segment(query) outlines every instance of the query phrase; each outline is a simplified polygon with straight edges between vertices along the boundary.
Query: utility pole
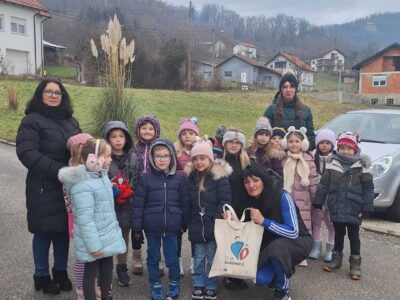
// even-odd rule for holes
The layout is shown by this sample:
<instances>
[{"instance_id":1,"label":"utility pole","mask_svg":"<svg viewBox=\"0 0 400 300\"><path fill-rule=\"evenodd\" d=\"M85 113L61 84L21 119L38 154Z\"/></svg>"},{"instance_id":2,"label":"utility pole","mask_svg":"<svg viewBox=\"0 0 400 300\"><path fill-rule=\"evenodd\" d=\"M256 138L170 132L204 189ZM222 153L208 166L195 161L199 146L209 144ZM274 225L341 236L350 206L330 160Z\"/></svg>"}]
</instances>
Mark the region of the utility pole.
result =
<instances>
[{"instance_id":1,"label":"utility pole","mask_svg":"<svg viewBox=\"0 0 400 300\"><path fill-rule=\"evenodd\" d=\"M192 3L190 0L189 11L189 29L188 46L187 61L188 59L187 65L188 63L187 74L187 91L190 92L191 92L191 82L192 62L192 56L191 52L192 42Z\"/></svg>"},{"instance_id":2,"label":"utility pole","mask_svg":"<svg viewBox=\"0 0 400 300\"><path fill-rule=\"evenodd\" d=\"M212 80L214 80L214 63L215 47L215 28L213 28L212 35L212 57L211 61L212 67L211 65L212 69Z\"/></svg>"},{"instance_id":3,"label":"utility pole","mask_svg":"<svg viewBox=\"0 0 400 300\"><path fill-rule=\"evenodd\" d=\"M339 93L338 97L339 95L338 103L341 104L342 104L342 97L341 84L342 78L341 73L341 69L339 69L339 80L338 85Z\"/></svg>"}]
</instances>

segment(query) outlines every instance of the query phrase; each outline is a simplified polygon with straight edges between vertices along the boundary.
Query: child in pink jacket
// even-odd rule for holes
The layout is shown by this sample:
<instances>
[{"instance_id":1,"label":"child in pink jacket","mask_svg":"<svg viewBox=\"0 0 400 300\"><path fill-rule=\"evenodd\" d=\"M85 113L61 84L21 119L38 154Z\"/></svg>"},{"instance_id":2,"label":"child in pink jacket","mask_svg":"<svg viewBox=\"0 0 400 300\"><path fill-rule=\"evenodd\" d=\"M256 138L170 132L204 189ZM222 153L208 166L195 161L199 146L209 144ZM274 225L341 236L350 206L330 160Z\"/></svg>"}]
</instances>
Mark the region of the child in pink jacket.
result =
<instances>
[{"instance_id":1,"label":"child in pink jacket","mask_svg":"<svg viewBox=\"0 0 400 300\"><path fill-rule=\"evenodd\" d=\"M312 233L311 211L312 205L312 200L314 199L317 187L317 171L313 156L308 152L309 146L309 142L305 134L307 130L302 126L298 131L292 125L281 142L283 148L287 150L287 157L283 164L283 174L284 188L295 200L296 204L300 211L300 214L309 232ZM307 261L305 260L299 265L303 266L307 266Z\"/></svg>"}]
</instances>

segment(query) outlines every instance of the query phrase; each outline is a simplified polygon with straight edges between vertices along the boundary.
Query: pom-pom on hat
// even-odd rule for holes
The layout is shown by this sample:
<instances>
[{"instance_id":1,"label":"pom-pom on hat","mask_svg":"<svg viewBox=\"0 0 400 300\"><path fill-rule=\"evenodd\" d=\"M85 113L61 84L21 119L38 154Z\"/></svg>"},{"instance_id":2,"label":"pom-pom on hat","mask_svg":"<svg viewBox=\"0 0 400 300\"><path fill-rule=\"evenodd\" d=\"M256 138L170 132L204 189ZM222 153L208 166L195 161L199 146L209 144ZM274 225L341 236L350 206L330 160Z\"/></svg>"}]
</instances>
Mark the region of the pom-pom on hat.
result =
<instances>
[{"instance_id":1,"label":"pom-pom on hat","mask_svg":"<svg viewBox=\"0 0 400 300\"><path fill-rule=\"evenodd\" d=\"M350 131L347 131L340 134L339 135L337 142L337 148L339 148L342 146L348 146L350 147L357 153L359 150L358 144L360 143L360 138L358 133Z\"/></svg>"},{"instance_id":2,"label":"pom-pom on hat","mask_svg":"<svg viewBox=\"0 0 400 300\"><path fill-rule=\"evenodd\" d=\"M272 128L269 121L266 117L262 117L260 118L259 118L256 124L256 126L254 132L254 136L257 135L258 132L262 130L267 130L272 137Z\"/></svg>"},{"instance_id":3,"label":"pom-pom on hat","mask_svg":"<svg viewBox=\"0 0 400 300\"><path fill-rule=\"evenodd\" d=\"M224 135L223 140L223 145L225 148L225 143L229 141L231 141L238 140L242 145L243 147L245 144L245 136L241 131L231 130L227 130Z\"/></svg>"},{"instance_id":4,"label":"pom-pom on hat","mask_svg":"<svg viewBox=\"0 0 400 300\"><path fill-rule=\"evenodd\" d=\"M195 117L190 118L186 117L180 119L180 123L178 133L178 137L179 137L182 131L185 130L191 130L195 132L197 136L198 134L199 136L199 130L197 125L198 121L197 117L193 116Z\"/></svg>"},{"instance_id":5,"label":"pom-pom on hat","mask_svg":"<svg viewBox=\"0 0 400 300\"><path fill-rule=\"evenodd\" d=\"M284 73L280 81L279 86L279 91L283 90L282 89L282 87L287 81L290 82L295 88L297 92L298 86L298 81L294 73L290 71L288 71Z\"/></svg>"},{"instance_id":6,"label":"pom-pom on hat","mask_svg":"<svg viewBox=\"0 0 400 300\"><path fill-rule=\"evenodd\" d=\"M284 128L280 127L275 127L273 128L272 129L272 137L277 136L278 136L282 139L284 138L286 134L286 130Z\"/></svg>"},{"instance_id":7,"label":"pom-pom on hat","mask_svg":"<svg viewBox=\"0 0 400 300\"><path fill-rule=\"evenodd\" d=\"M203 138L198 138L197 136L195 143L194 143L190 153L190 158L192 159L197 156L200 155L204 155L208 157L211 161L214 161L214 157L212 145L211 141L206 136Z\"/></svg>"},{"instance_id":8,"label":"pom-pom on hat","mask_svg":"<svg viewBox=\"0 0 400 300\"><path fill-rule=\"evenodd\" d=\"M69 138L66 145L67 149L71 150L71 148L72 146L77 144L82 145L86 143L89 139L93 138L90 134L86 133L79 133Z\"/></svg>"},{"instance_id":9,"label":"pom-pom on hat","mask_svg":"<svg viewBox=\"0 0 400 300\"><path fill-rule=\"evenodd\" d=\"M316 136L315 140L315 144L317 147L319 143L323 141L329 141L335 148L336 141L336 137L335 133L331 130L326 128L327 129L323 129L319 130Z\"/></svg>"}]
</instances>

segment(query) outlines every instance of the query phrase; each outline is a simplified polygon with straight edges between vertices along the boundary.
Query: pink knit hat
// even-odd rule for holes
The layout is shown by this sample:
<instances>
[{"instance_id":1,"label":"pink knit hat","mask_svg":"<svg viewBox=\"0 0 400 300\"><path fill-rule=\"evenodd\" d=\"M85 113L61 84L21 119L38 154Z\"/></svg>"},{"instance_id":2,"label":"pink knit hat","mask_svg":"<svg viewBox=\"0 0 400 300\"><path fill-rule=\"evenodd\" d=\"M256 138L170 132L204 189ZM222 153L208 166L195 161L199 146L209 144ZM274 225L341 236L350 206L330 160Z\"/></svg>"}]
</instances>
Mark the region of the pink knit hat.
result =
<instances>
[{"instance_id":1,"label":"pink knit hat","mask_svg":"<svg viewBox=\"0 0 400 300\"><path fill-rule=\"evenodd\" d=\"M67 142L67 144L66 146L70 151L72 146L77 144L82 145L86 143L89 139L93 138L90 134L86 133L80 133L70 137Z\"/></svg>"},{"instance_id":2,"label":"pink knit hat","mask_svg":"<svg viewBox=\"0 0 400 300\"><path fill-rule=\"evenodd\" d=\"M194 143L193 147L192 147L190 155L191 159L199 155L204 155L208 157L211 161L214 161L214 156L212 148L212 144L211 144L210 140L207 140L203 139Z\"/></svg>"},{"instance_id":3,"label":"pink knit hat","mask_svg":"<svg viewBox=\"0 0 400 300\"><path fill-rule=\"evenodd\" d=\"M182 131L185 130L191 130L195 132L197 136L198 134L199 136L199 130L197 124L197 117L193 117L189 119L188 117L181 118L178 133L178 137L179 137Z\"/></svg>"}]
</instances>

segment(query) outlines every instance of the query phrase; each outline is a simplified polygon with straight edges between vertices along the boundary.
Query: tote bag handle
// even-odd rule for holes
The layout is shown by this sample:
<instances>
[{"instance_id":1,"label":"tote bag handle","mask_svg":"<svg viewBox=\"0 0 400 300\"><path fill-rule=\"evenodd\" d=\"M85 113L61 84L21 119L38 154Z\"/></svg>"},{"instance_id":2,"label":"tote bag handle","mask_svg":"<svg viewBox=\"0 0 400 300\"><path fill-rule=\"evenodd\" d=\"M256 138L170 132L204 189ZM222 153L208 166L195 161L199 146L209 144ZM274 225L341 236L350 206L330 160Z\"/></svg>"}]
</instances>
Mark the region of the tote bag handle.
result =
<instances>
[{"instance_id":1,"label":"tote bag handle","mask_svg":"<svg viewBox=\"0 0 400 300\"><path fill-rule=\"evenodd\" d=\"M236 213L232 206L228 204L224 204L223 207L223 211L224 213L228 213L228 217L227 219L228 223L233 229L238 230L242 228L244 224L245 216L245 212L248 210L250 210L250 208L247 208L244 210L240 219L238 218Z\"/></svg>"}]
</instances>

